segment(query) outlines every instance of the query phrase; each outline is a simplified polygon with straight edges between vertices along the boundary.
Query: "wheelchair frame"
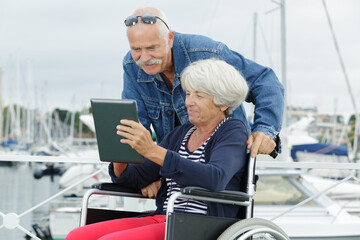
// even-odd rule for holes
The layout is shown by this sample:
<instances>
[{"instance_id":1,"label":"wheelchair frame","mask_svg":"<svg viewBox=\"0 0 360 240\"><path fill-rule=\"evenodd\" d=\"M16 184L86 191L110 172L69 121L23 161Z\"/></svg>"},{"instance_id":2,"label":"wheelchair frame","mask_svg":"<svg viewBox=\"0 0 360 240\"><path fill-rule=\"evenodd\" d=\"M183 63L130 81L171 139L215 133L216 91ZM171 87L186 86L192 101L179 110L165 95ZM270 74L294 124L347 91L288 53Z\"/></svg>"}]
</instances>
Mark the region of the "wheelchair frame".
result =
<instances>
[{"instance_id":1,"label":"wheelchair frame","mask_svg":"<svg viewBox=\"0 0 360 240\"><path fill-rule=\"evenodd\" d=\"M219 192L212 192L206 189L197 187L185 187L179 192L172 195L169 199L166 217L165 240L194 239L214 239L214 236L220 236L216 239L222 240L235 239L251 239L252 235L261 233L266 234L270 234L273 238L283 240L290 240L285 232L275 224L265 219L253 218L253 197L255 194L256 181L255 170L256 158L251 158L249 153L247 165L247 171L244 171L246 184L243 188L245 192L224 190ZM237 219L197 215L175 212L174 209L174 203L177 198L183 198L194 199L225 204L233 204L245 207L239 211ZM87 191L83 198L80 225L81 226L91 223L88 219L88 206L89 198L95 194L127 197L146 198L137 190L126 188L110 183L101 183L94 186L95 188ZM125 215L121 217L133 217L143 213L133 213L124 211ZM196 229L189 229L189 224L196 224ZM115 219L114 217L104 219L103 220Z\"/></svg>"}]
</instances>

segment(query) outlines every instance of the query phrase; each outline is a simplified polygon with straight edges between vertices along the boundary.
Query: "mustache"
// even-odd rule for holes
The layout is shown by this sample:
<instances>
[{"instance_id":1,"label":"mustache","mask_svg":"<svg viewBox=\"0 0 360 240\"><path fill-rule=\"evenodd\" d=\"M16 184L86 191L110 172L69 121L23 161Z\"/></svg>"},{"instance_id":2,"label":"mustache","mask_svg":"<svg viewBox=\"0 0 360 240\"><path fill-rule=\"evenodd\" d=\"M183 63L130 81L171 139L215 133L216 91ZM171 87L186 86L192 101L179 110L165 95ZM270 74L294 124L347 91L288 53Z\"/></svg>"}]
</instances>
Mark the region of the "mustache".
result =
<instances>
[{"instance_id":1,"label":"mustache","mask_svg":"<svg viewBox=\"0 0 360 240\"><path fill-rule=\"evenodd\" d=\"M161 59L153 58L146 62L144 62L140 59L136 61L136 64L141 65L147 65L158 64L162 64L162 60Z\"/></svg>"}]
</instances>

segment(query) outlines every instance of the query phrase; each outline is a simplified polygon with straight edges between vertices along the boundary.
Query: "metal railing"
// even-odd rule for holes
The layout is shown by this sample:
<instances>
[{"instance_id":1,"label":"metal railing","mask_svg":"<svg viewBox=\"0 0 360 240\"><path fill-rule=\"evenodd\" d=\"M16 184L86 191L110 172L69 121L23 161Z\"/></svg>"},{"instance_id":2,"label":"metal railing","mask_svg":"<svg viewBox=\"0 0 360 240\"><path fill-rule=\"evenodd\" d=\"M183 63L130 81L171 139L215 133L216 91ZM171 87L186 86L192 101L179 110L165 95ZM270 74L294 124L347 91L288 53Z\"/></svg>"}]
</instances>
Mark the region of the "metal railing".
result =
<instances>
[{"instance_id":1,"label":"metal railing","mask_svg":"<svg viewBox=\"0 0 360 240\"><path fill-rule=\"evenodd\" d=\"M108 163L101 163L98 158L80 157L56 156L58 157L48 156L39 156L17 155L0 155L0 161L27 162L59 163L66 163L97 164L98 170L83 178L71 185L39 203L25 211L21 213L5 213L0 210L0 215L2 219L0 228L6 228L10 230L19 229L34 239L42 240L20 224L23 216L35 210L41 206L53 200L66 192L103 171L107 173L107 167ZM282 169L335 169L352 170L350 174L342 180L325 189L317 194L288 209L272 219L276 219L297 207L302 205L309 201L310 201L327 192L331 189L348 180L352 179L360 182L360 179L355 176L356 171L360 170L360 163L346 163L302 162L264 161L257 161L257 168L264 168L269 169L273 168Z\"/></svg>"}]
</instances>

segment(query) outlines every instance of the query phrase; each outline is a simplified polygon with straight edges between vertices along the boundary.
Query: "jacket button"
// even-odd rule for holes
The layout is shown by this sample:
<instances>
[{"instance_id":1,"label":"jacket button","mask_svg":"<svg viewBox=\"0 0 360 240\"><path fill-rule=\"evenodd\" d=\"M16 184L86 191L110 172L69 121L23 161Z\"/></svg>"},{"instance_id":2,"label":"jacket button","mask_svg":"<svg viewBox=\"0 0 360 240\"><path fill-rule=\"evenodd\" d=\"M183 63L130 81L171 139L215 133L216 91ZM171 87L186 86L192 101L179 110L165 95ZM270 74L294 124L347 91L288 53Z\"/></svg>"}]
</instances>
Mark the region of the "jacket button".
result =
<instances>
[{"instance_id":1,"label":"jacket button","mask_svg":"<svg viewBox=\"0 0 360 240\"><path fill-rule=\"evenodd\" d=\"M173 115L172 114L172 111L168 111L167 114L169 116Z\"/></svg>"}]
</instances>

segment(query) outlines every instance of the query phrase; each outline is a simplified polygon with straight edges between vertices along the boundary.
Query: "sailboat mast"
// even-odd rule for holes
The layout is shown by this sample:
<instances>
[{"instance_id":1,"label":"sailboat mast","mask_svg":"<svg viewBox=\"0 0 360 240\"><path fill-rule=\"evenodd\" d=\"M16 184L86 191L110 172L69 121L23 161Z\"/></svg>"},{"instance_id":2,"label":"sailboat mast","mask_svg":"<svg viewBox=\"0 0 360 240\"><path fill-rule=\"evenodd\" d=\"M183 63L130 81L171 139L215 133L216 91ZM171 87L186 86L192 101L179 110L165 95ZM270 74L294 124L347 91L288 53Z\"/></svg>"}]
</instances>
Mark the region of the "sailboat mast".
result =
<instances>
[{"instance_id":1,"label":"sailboat mast","mask_svg":"<svg viewBox=\"0 0 360 240\"><path fill-rule=\"evenodd\" d=\"M328 22L329 27L331 32L335 48L335 49L337 53L341 68L344 75L344 76L348 90L355 113L355 125L354 140L352 156L355 160L356 156L358 143L358 135L360 131L360 117L356 103L356 102L348 76L342 56L336 36L334 30L329 13L325 0L322 1Z\"/></svg>"},{"instance_id":2,"label":"sailboat mast","mask_svg":"<svg viewBox=\"0 0 360 240\"><path fill-rule=\"evenodd\" d=\"M258 15L255 11L253 18L254 22L253 25L254 23L253 30L254 28L253 33L253 61L256 62L257 48L257 23Z\"/></svg>"},{"instance_id":3,"label":"sailboat mast","mask_svg":"<svg viewBox=\"0 0 360 240\"><path fill-rule=\"evenodd\" d=\"M280 30L281 38L281 80L285 90L284 97L284 105L283 124L282 124L285 128L287 125L287 108L288 104L287 95L287 62L286 55L287 57L286 50L286 25L285 4L285 0L281 0L280 5L281 17L280 22L281 20L281 32Z\"/></svg>"},{"instance_id":4,"label":"sailboat mast","mask_svg":"<svg viewBox=\"0 0 360 240\"><path fill-rule=\"evenodd\" d=\"M0 142L2 141L3 135L3 118L4 112L2 98L2 71L0 67Z\"/></svg>"}]
</instances>

